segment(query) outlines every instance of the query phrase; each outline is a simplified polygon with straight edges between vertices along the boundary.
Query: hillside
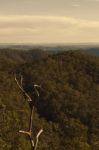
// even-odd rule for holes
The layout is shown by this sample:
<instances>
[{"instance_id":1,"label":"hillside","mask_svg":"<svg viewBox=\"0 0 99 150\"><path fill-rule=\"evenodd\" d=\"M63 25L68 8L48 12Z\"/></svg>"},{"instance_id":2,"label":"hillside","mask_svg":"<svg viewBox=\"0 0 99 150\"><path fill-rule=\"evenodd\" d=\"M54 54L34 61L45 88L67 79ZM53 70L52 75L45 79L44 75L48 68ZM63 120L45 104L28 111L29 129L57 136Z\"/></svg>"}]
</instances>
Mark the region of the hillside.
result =
<instances>
[{"instance_id":1,"label":"hillside","mask_svg":"<svg viewBox=\"0 0 99 150\"><path fill-rule=\"evenodd\" d=\"M83 51L86 53L91 54L97 56L99 56L99 48L90 48L86 50Z\"/></svg>"},{"instance_id":2,"label":"hillside","mask_svg":"<svg viewBox=\"0 0 99 150\"><path fill-rule=\"evenodd\" d=\"M16 62L20 63L25 62L29 62L43 58L46 58L44 57L48 56L48 52L40 49L38 47L37 49L23 50L18 50L10 49L12 50L8 49L0 49L0 60L3 59L7 60L8 61L12 61L18 63Z\"/></svg>"},{"instance_id":3,"label":"hillside","mask_svg":"<svg viewBox=\"0 0 99 150\"><path fill-rule=\"evenodd\" d=\"M38 56L36 60L32 57L33 51L28 54L24 51L20 51L18 52L7 50L7 52L0 51L0 150L30 150L30 144L27 139L24 135L21 135L17 132L21 129L27 130L28 128L29 108L27 100L22 94L16 84L14 78L14 74L22 74L24 78L24 87L27 92L32 96L33 84L37 84L41 85L42 89L40 92L40 98L35 107L35 114L33 122L34 133L43 127L44 131L39 140L38 150L76 150L99 150L99 58L97 57L87 55L78 51L69 51L50 56L44 53L43 57Z\"/></svg>"}]
</instances>

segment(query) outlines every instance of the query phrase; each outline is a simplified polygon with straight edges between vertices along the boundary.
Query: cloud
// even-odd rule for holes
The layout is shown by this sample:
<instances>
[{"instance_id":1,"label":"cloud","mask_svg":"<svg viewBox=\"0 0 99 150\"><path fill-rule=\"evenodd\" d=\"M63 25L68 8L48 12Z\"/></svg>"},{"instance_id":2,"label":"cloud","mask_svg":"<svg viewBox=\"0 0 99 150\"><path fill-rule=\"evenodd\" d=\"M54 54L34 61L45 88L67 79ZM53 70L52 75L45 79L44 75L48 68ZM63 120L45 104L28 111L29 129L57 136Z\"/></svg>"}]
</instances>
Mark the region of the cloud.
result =
<instances>
[{"instance_id":1,"label":"cloud","mask_svg":"<svg viewBox=\"0 0 99 150\"><path fill-rule=\"evenodd\" d=\"M76 18L64 16L44 16L36 15L38 16L33 15L35 16L29 15L31 16L25 15L16 15L14 16L0 16L0 27L4 26L3 27L6 25L7 26L11 25L14 26L19 26L17 25L21 26L21 24L24 28L25 25L29 25L29 26L34 23L43 23L41 24L48 23L53 23L54 26L54 23L65 24L69 24L67 23L80 26L91 27L99 27L99 21L89 20L78 19Z\"/></svg>"},{"instance_id":2,"label":"cloud","mask_svg":"<svg viewBox=\"0 0 99 150\"><path fill-rule=\"evenodd\" d=\"M35 15L13 15L11 16L0 16L0 41L3 42L10 42L14 41L21 42L19 41L28 42L57 42L71 41L71 42L76 40L95 40L98 38L99 40L99 21L89 20L84 20L76 18L64 16L53 16ZM94 39L92 37L93 35Z\"/></svg>"},{"instance_id":3,"label":"cloud","mask_svg":"<svg viewBox=\"0 0 99 150\"><path fill-rule=\"evenodd\" d=\"M99 1L99 0L86 0L89 1L95 2Z\"/></svg>"},{"instance_id":4,"label":"cloud","mask_svg":"<svg viewBox=\"0 0 99 150\"><path fill-rule=\"evenodd\" d=\"M72 4L73 7L80 7L80 4Z\"/></svg>"}]
</instances>

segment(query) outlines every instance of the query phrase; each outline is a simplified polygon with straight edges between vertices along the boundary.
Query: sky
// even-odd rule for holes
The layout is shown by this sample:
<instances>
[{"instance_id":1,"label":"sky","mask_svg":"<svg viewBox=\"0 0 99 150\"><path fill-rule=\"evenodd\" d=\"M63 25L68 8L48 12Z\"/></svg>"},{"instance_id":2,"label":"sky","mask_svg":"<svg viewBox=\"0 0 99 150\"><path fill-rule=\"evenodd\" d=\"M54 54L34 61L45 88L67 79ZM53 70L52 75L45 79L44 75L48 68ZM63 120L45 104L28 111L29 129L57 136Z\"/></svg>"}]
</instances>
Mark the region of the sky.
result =
<instances>
[{"instance_id":1,"label":"sky","mask_svg":"<svg viewBox=\"0 0 99 150\"><path fill-rule=\"evenodd\" d=\"M0 0L0 43L29 43L33 44L44 43L65 43L63 44L72 43L99 43L99 0Z\"/></svg>"}]
</instances>

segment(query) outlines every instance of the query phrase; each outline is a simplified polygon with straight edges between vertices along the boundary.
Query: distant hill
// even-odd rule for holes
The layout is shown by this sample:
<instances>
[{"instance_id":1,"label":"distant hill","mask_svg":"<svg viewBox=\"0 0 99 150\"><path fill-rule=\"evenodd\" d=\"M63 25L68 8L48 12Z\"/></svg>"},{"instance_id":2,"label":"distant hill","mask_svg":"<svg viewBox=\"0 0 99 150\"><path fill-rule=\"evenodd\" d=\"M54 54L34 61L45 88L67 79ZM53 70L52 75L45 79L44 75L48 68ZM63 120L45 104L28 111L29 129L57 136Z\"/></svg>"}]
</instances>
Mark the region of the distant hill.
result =
<instances>
[{"instance_id":1,"label":"distant hill","mask_svg":"<svg viewBox=\"0 0 99 150\"><path fill-rule=\"evenodd\" d=\"M39 45L35 44L0 44L0 49L8 49L12 50L10 49L14 50L12 49L17 50L28 50L32 49L33 50L38 49L46 51L51 51L56 53L57 52L71 50L84 50L95 49L99 49L99 44L89 44L85 43L81 44L79 43L80 44L74 43L76 44L37 44Z\"/></svg>"},{"instance_id":2,"label":"distant hill","mask_svg":"<svg viewBox=\"0 0 99 150\"><path fill-rule=\"evenodd\" d=\"M83 51L89 54L96 55L94 56L99 56L99 48L90 48Z\"/></svg>"},{"instance_id":3,"label":"distant hill","mask_svg":"<svg viewBox=\"0 0 99 150\"><path fill-rule=\"evenodd\" d=\"M47 57L49 55L47 51L44 51L40 49L23 50L19 49L21 50L9 49L0 49L0 59L4 59L3 58L7 60L7 61L10 60L8 61L19 62L17 63L22 62L20 63L25 62L29 62L40 59Z\"/></svg>"}]
</instances>

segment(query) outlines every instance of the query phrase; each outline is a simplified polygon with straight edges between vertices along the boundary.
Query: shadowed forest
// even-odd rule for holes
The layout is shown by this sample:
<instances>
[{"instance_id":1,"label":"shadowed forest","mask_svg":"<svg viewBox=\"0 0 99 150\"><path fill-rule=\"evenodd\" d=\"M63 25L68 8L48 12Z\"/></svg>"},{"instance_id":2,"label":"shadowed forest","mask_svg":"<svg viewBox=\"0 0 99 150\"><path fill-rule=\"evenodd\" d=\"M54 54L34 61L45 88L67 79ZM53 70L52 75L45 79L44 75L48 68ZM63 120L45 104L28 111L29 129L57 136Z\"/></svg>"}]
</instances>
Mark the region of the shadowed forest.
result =
<instances>
[{"instance_id":1,"label":"shadowed forest","mask_svg":"<svg viewBox=\"0 0 99 150\"><path fill-rule=\"evenodd\" d=\"M33 120L33 136L35 136L37 132L42 127L44 131L40 136L37 150L99 150L99 57L88 55L79 51L68 51L60 53L54 54L41 50L31 50L27 51L3 49L4 50L0 50L0 150L30 150L31 146L27 136L20 134L19 131L21 129L27 130L29 128L28 124L29 116L29 107L28 102L26 98L22 93L18 87L15 81L14 75L23 75L23 84L24 88L28 94L32 97L33 93L33 84L37 84L43 87L39 90L40 96L35 105L35 114Z\"/></svg>"}]
</instances>

